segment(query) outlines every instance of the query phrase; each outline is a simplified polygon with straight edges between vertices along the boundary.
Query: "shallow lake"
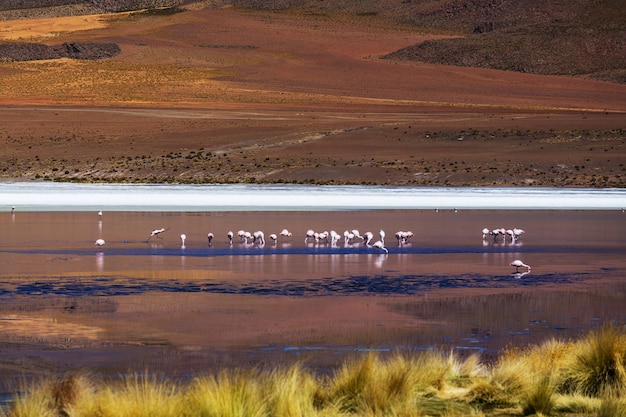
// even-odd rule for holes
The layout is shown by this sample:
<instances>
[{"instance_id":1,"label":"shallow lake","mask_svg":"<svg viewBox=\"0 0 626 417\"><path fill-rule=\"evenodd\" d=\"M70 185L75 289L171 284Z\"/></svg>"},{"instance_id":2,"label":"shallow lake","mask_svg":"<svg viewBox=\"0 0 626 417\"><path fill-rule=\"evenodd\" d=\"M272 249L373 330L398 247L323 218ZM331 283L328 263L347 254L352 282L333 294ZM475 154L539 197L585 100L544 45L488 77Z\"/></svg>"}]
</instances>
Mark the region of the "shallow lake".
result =
<instances>
[{"instance_id":1,"label":"shallow lake","mask_svg":"<svg viewBox=\"0 0 626 417\"><path fill-rule=\"evenodd\" d=\"M271 367L300 361L318 371L326 373L351 356L372 350L383 352L453 349L461 353L479 352L488 361L509 344L521 346L551 338L574 338L605 322L626 320L626 215L625 190L514 189L422 189L374 187L232 186L104 186L38 183L0 183L0 392L12 392L21 380L82 369L106 376L148 371L180 379L226 367ZM347 243L343 236L345 230L371 231L376 241L384 229L386 253L355 239ZM264 231L266 243L227 239L227 231ZM484 228L524 229L519 240L481 235ZM342 237L334 244L305 237L307 230L338 232ZM410 230L415 234L409 242L399 242L393 234ZM517 258L532 266L531 272L508 265ZM269 239L286 227L293 236ZM168 229L157 236L149 236L152 229ZM101 247L93 244L99 237L107 242ZM179 235L186 234L184 247ZM208 233L215 235L209 245Z\"/></svg>"},{"instance_id":2,"label":"shallow lake","mask_svg":"<svg viewBox=\"0 0 626 417\"><path fill-rule=\"evenodd\" d=\"M597 195L566 191L516 191L529 206L522 210L488 209L504 190L438 194L428 201L421 190L399 190L383 195L391 209L377 209L379 194L364 188L364 203L356 209L326 203L339 195L345 203L348 194L359 195L359 188L329 190L309 189L321 202L309 210L295 202L279 207L257 203L252 210L215 208L207 202L204 188L161 188L148 192L132 187L117 195L107 188L63 186L59 193L56 184L15 192L26 185L0 187L0 326L0 392L13 392L20 380L83 369L106 376L148 371L180 379L226 367L271 367L300 361L320 372L328 372L347 358L372 350L383 352L452 349L462 353L478 352L488 361L509 344L521 346L551 338L574 338L605 322L626 320L626 215L621 208L624 190L601 190ZM344 230L371 231L376 241L384 229L387 254L358 240L344 241ZM552 194L595 209L546 210ZM227 239L227 231L264 231L266 243ZM519 240L481 235L484 228L524 229ZM309 228L318 232L336 230L342 237L336 244L304 238ZM245 191L214 188L211 201L224 194L228 208ZM127 205L135 194L166 201L147 211L145 205ZM532 266L530 274L509 265L516 258ZM399 242L393 234L410 230L415 234L409 242ZM293 233L274 242L268 237L286 228ZM253 188L266 197L277 189ZM295 200L308 189L292 188ZM157 236L149 236L152 229L168 229ZM98 237L107 241L102 247L93 244ZM12 201L20 201L11 214ZM186 234L184 248L179 235ZM215 235L209 245L207 233ZM105 208L100 217L96 207Z\"/></svg>"}]
</instances>

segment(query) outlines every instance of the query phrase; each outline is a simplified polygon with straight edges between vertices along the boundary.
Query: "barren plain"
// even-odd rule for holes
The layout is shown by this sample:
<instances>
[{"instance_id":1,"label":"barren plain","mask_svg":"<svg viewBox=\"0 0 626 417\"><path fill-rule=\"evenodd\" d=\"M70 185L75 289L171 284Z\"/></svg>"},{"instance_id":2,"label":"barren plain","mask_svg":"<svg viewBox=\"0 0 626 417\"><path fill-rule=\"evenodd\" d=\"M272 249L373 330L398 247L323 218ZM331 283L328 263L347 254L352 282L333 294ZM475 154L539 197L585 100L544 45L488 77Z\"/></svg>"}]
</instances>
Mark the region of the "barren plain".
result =
<instances>
[{"instance_id":1,"label":"barren plain","mask_svg":"<svg viewBox=\"0 0 626 417\"><path fill-rule=\"evenodd\" d=\"M0 63L0 177L9 180L44 180L85 182L262 183L529 186L624 187L626 180L626 148L624 130L626 119L626 85L580 78L380 59L384 55L424 40L452 36L426 33L405 25L393 25L370 15L347 16L309 13L265 11L216 6L208 2L187 5L182 13L126 13L1 21L0 39L56 45L75 42L116 43L123 51L113 58L101 60L62 59Z\"/></svg>"}]
</instances>

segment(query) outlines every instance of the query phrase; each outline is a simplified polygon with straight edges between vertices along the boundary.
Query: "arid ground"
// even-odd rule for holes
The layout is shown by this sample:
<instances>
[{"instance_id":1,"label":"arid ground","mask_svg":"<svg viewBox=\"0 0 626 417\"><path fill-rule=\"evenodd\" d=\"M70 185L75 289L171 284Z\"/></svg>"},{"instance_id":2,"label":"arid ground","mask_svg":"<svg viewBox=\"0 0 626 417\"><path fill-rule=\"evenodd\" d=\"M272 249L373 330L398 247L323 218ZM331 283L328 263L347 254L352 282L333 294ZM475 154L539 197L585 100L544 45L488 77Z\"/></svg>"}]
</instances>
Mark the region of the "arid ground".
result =
<instances>
[{"instance_id":1,"label":"arid ground","mask_svg":"<svg viewBox=\"0 0 626 417\"><path fill-rule=\"evenodd\" d=\"M103 182L171 182L192 183L243 182L334 184L474 185L623 187L626 182L626 99L626 85L573 77L555 76L380 59L384 55L424 40L450 36L426 33L409 26L395 25L368 15L347 16L324 14L261 11L211 6L208 2L188 5L185 12L156 14L128 13L1 21L0 39L56 45L75 42L115 43L122 52L113 58L98 60L64 59L0 63L0 177L7 179Z\"/></svg>"}]
</instances>

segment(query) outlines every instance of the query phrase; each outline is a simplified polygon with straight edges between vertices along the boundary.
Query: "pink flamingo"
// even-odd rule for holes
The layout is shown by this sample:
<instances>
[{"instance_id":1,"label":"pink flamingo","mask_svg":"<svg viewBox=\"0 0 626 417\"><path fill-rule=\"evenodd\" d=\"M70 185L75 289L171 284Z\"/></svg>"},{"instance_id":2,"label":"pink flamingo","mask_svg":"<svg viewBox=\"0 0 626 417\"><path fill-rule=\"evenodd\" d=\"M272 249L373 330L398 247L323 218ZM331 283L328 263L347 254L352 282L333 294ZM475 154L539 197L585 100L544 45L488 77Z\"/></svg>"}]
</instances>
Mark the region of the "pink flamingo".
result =
<instances>
[{"instance_id":1,"label":"pink flamingo","mask_svg":"<svg viewBox=\"0 0 626 417\"><path fill-rule=\"evenodd\" d=\"M516 268L516 272L519 272L519 268L522 267L528 268L527 269L527 271L530 272L531 270L531 266L526 264L520 260L519 259L511 262L510 265Z\"/></svg>"}]
</instances>

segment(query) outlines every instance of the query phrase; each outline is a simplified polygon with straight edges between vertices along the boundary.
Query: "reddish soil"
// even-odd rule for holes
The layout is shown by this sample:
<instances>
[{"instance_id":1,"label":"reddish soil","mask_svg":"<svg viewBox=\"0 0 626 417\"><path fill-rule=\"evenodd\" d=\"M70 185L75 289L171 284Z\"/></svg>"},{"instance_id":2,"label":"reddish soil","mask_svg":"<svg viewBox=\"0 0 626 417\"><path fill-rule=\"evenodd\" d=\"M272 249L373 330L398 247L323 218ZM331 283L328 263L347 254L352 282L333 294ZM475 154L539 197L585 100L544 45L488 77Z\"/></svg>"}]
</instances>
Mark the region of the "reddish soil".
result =
<instances>
[{"instance_id":1,"label":"reddish soil","mask_svg":"<svg viewBox=\"0 0 626 417\"><path fill-rule=\"evenodd\" d=\"M403 27L386 25L365 16L351 19L222 8L195 10L167 16L108 16L107 27L58 34L47 42L52 46L67 42L117 43L123 52L113 59L87 63L69 60L0 64L3 87L0 97L0 176L7 178L73 181L166 182L274 182L433 185L536 185L622 187L625 183L626 86L580 78L523 74L514 72L383 60L378 57L432 36Z\"/></svg>"}]
</instances>

